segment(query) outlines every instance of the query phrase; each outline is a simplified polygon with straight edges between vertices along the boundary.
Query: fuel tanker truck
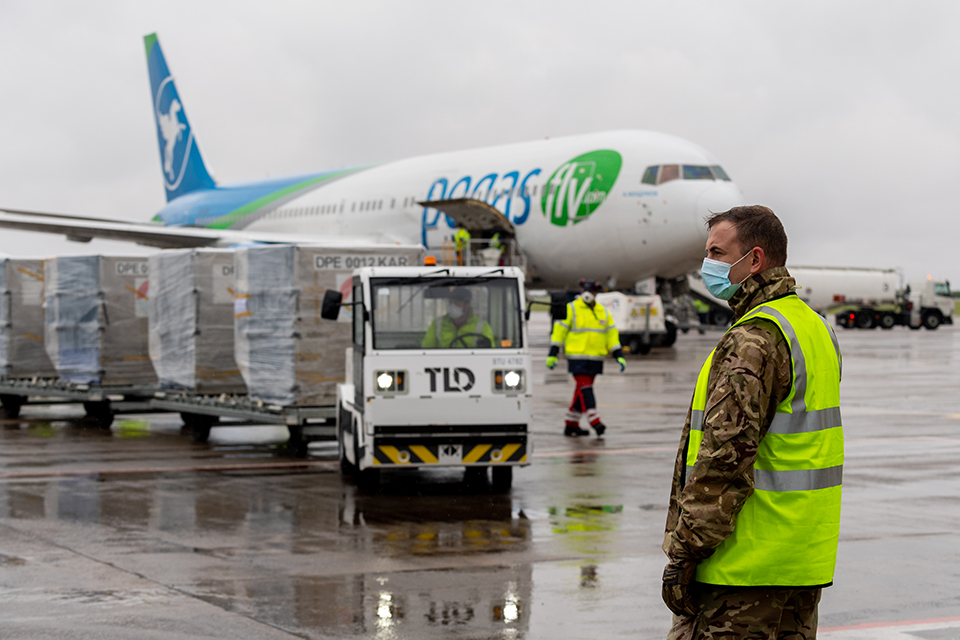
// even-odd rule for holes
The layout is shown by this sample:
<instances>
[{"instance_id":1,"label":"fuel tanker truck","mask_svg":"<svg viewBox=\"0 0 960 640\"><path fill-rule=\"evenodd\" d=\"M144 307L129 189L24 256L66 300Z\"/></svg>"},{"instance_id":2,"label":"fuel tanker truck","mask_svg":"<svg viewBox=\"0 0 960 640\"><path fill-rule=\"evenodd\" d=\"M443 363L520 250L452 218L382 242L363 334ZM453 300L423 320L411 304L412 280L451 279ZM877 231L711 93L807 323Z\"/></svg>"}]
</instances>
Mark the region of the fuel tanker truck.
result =
<instances>
[{"instance_id":1,"label":"fuel tanker truck","mask_svg":"<svg viewBox=\"0 0 960 640\"><path fill-rule=\"evenodd\" d=\"M787 268L799 287L797 294L815 310L823 315L834 313L837 325L846 328L870 329L878 327L888 329L901 325L916 329L923 327L932 330L943 324L953 324L954 300L951 294L949 282L928 278L909 281L904 287L899 270L844 267L790 267Z\"/></svg>"}]
</instances>

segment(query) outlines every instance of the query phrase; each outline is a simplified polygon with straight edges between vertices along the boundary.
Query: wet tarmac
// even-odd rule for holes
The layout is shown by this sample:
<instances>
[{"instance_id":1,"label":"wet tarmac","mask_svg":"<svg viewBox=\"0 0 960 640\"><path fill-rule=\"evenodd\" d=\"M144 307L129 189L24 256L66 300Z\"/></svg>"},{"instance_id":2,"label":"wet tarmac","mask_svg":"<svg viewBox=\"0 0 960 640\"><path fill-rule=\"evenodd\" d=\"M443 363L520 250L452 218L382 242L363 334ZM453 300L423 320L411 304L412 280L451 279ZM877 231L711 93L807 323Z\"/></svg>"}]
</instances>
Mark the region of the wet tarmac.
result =
<instances>
[{"instance_id":1,"label":"wet tarmac","mask_svg":"<svg viewBox=\"0 0 960 640\"><path fill-rule=\"evenodd\" d=\"M452 471L385 474L379 491L362 490L339 475L334 447L314 445L307 460L291 457L282 445L286 430L272 427L215 427L209 444L195 444L180 432L179 416L168 414L119 418L108 433L85 427L80 406L25 407L23 420L4 422L0 437L0 638L612 638L663 639L671 617L660 601L661 539L673 458L697 370L720 334L682 334L676 347L629 359L627 373L602 375L595 388L608 433L605 441L566 439L559 434L572 386L566 375L547 371L535 378L534 464L515 473L512 492L500 496ZM840 331L844 360L842 398L847 447L840 556L835 585L824 592L820 638L843 640L902 638L960 638L960 393L960 332L946 326L938 331ZM547 349L539 343L538 364Z\"/></svg>"}]
</instances>

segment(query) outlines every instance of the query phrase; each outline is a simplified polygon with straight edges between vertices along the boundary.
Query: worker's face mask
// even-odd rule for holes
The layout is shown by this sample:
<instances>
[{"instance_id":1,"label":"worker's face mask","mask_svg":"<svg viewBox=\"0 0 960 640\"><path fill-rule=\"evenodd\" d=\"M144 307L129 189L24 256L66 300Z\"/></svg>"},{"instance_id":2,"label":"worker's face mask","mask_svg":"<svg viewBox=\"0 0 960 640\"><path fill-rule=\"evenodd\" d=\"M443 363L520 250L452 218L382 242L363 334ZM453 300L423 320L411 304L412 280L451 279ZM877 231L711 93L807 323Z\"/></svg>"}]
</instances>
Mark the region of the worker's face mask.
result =
<instances>
[{"instance_id":1,"label":"worker's face mask","mask_svg":"<svg viewBox=\"0 0 960 640\"><path fill-rule=\"evenodd\" d=\"M466 310L464 307L456 303L451 303L448 310L448 314L452 320L459 320L465 316Z\"/></svg>"},{"instance_id":2,"label":"worker's face mask","mask_svg":"<svg viewBox=\"0 0 960 640\"><path fill-rule=\"evenodd\" d=\"M728 300L734 295L741 285L749 276L739 283L733 284L729 279L730 269L748 256L752 255L752 251L747 253L734 263L731 264L708 258L704 258L701 270L701 275L704 283L710 293L717 298L723 300Z\"/></svg>"},{"instance_id":3,"label":"worker's face mask","mask_svg":"<svg viewBox=\"0 0 960 640\"><path fill-rule=\"evenodd\" d=\"M591 305L595 302L596 298L594 293L590 291L585 291L581 293L580 297L583 302L588 305Z\"/></svg>"}]
</instances>

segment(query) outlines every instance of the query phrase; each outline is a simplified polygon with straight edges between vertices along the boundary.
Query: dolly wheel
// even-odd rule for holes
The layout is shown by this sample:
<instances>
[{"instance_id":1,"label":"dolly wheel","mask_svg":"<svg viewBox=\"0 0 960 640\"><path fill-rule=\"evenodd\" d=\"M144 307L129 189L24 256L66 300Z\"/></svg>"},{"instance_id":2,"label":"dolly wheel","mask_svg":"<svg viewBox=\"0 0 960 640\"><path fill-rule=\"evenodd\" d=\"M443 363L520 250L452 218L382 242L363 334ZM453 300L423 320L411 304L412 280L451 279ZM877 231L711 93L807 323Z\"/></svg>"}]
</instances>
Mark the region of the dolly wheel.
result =
<instances>
[{"instance_id":1,"label":"dolly wheel","mask_svg":"<svg viewBox=\"0 0 960 640\"><path fill-rule=\"evenodd\" d=\"M114 420L114 413L110 405L109 399L101 401L93 401L83 402L83 406L87 417L93 420L97 428L103 430L109 430Z\"/></svg>"},{"instance_id":2,"label":"dolly wheel","mask_svg":"<svg viewBox=\"0 0 960 640\"><path fill-rule=\"evenodd\" d=\"M24 400L23 396L3 394L0 397L0 404L2 402L3 416L8 419L15 419L19 417Z\"/></svg>"},{"instance_id":3,"label":"dolly wheel","mask_svg":"<svg viewBox=\"0 0 960 640\"><path fill-rule=\"evenodd\" d=\"M185 412L181 412L181 416L186 430L190 433L192 440L197 443L204 443L208 441L210 433L212 427L219 422L219 417L215 416Z\"/></svg>"}]
</instances>

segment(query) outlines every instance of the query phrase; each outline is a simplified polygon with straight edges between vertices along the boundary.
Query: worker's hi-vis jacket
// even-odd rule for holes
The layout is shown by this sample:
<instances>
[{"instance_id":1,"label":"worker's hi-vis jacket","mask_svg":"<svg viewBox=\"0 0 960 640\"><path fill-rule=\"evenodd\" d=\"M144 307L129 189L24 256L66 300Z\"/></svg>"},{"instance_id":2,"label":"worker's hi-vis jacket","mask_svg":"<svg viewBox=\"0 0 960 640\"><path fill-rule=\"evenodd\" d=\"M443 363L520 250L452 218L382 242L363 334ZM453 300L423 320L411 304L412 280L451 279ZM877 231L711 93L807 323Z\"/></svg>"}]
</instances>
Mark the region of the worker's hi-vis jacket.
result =
<instances>
[{"instance_id":1,"label":"worker's hi-vis jacket","mask_svg":"<svg viewBox=\"0 0 960 640\"><path fill-rule=\"evenodd\" d=\"M455 325L448 315L444 315L434 320L425 333L422 343L423 348L461 349L478 348L495 348L499 346L492 331L491 325L473 313L460 328ZM480 335L487 338L487 342L477 339Z\"/></svg>"},{"instance_id":2,"label":"worker's hi-vis jacket","mask_svg":"<svg viewBox=\"0 0 960 640\"><path fill-rule=\"evenodd\" d=\"M567 305L567 314L564 320L555 322L551 337L551 345L563 345L567 360L587 360L602 361L610 351L621 349L619 334L612 317L598 301L592 308L578 298Z\"/></svg>"},{"instance_id":3,"label":"worker's hi-vis jacket","mask_svg":"<svg viewBox=\"0 0 960 640\"><path fill-rule=\"evenodd\" d=\"M837 556L840 520L844 443L839 401L840 353L836 338L827 322L794 294L760 304L733 325L735 327L760 318L774 324L788 341L793 369L793 387L776 408L776 414L759 444L752 472L754 489L737 516L733 532L709 557L697 564L696 581L713 585L738 586L821 587L832 583ZM691 424L686 459L688 479L701 459L704 421L713 356L712 352L701 369L691 407ZM702 463L710 464L709 455Z\"/></svg>"}]
</instances>

